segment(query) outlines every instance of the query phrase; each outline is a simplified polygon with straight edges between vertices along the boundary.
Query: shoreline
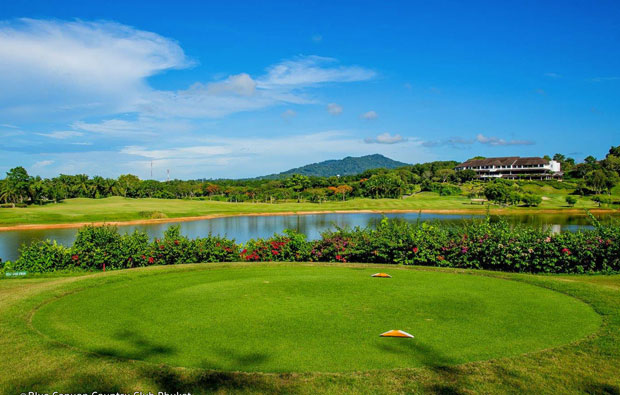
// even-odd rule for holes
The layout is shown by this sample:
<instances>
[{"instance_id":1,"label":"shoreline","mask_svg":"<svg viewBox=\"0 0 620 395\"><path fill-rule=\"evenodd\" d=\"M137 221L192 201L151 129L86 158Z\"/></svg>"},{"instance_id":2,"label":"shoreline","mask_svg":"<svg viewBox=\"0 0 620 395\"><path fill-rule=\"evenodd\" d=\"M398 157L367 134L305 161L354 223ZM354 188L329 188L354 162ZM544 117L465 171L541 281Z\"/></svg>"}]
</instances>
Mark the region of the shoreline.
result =
<instances>
[{"instance_id":1,"label":"shoreline","mask_svg":"<svg viewBox=\"0 0 620 395\"><path fill-rule=\"evenodd\" d=\"M122 226L152 224L170 223L175 222L187 222L220 218L235 217L243 216L247 217L258 216L279 216L302 215L331 214L351 214L360 213L383 214L413 213L432 214L483 215L487 213L486 207L479 209L404 209L372 210L368 209L295 211L275 212L249 213L223 214L209 214L197 216L179 217L151 219L140 219L124 221L103 221L45 224L24 224L4 226L0 226L0 232L24 230L68 229L73 228L78 228L89 225L99 226L106 225ZM493 215L512 215L545 214L585 215L585 209L543 209L532 212L516 212L506 209L492 209L489 213ZM618 214L620 211L612 209L592 209L588 210L593 214Z\"/></svg>"}]
</instances>

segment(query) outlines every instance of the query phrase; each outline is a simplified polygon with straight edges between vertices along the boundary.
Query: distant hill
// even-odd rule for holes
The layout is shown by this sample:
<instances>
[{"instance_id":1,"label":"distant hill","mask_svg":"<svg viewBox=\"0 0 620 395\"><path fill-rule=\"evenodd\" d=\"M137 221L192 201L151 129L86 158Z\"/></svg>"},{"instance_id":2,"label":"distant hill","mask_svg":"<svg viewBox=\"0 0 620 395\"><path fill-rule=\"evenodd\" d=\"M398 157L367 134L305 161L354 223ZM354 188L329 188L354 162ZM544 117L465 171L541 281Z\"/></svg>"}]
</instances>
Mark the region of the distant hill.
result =
<instances>
[{"instance_id":1,"label":"distant hill","mask_svg":"<svg viewBox=\"0 0 620 395\"><path fill-rule=\"evenodd\" d=\"M343 176L358 174L370 169L381 168L395 169L409 164L393 160L382 155L376 154L358 157L348 157L338 160L331 160L315 163L292 169L276 174L258 177L260 179L274 179L285 178L294 174L299 174L307 176L316 176L327 177L339 175Z\"/></svg>"}]
</instances>

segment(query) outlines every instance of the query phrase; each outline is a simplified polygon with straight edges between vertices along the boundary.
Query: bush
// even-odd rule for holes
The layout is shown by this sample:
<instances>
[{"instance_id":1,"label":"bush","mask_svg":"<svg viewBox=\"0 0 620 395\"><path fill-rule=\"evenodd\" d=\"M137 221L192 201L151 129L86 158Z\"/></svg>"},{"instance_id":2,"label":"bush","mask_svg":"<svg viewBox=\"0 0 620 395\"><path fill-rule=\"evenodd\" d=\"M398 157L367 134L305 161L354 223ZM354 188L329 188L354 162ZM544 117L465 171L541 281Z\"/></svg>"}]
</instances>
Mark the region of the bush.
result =
<instances>
[{"instance_id":1,"label":"bush","mask_svg":"<svg viewBox=\"0 0 620 395\"><path fill-rule=\"evenodd\" d=\"M292 230L286 229L283 235L276 234L268 239L253 239L247 242L240 254L241 260L250 261L307 261L310 257L310 245L306 240L306 236Z\"/></svg>"},{"instance_id":2,"label":"bush","mask_svg":"<svg viewBox=\"0 0 620 395\"><path fill-rule=\"evenodd\" d=\"M71 249L71 258L76 265L86 269L91 269L95 268L102 269L104 264L108 268L120 268L125 267L122 252L123 249L121 236L115 226L95 226L89 225L79 229L76 236L76 239Z\"/></svg>"},{"instance_id":3,"label":"bush","mask_svg":"<svg viewBox=\"0 0 620 395\"><path fill-rule=\"evenodd\" d=\"M75 261L71 259L71 255L69 249L57 243L48 241L39 241L22 245L19 251L19 258L14 262L13 269L23 271L36 273L51 272L61 270L74 268L77 266Z\"/></svg>"},{"instance_id":4,"label":"bush","mask_svg":"<svg viewBox=\"0 0 620 395\"><path fill-rule=\"evenodd\" d=\"M527 193L522 196L522 200L526 206L531 207L535 207L541 204L542 202L542 197L539 196L534 194L528 193Z\"/></svg>"},{"instance_id":5,"label":"bush","mask_svg":"<svg viewBox=\"0 0 620 395\"><path fill-rule=\"evenodd\" d=\"M617 222L610 225L602 225L591 216L594 229L590 230L552 234L548 229L523 226L512 226L505 221L471 220L459 225L425 222L412 223L384 218L376 228L339 228L323 233L319 240L307 241L304 235L290 230L267 239L250 240L244 245L238 245L232 240L210 235L204 238L189 239L181 235L179 226L170 227L165 233L163 239L150 242L144 232L120 235L115 227L86 227L79 230L74 246L69 248L47 241L21 246L19 260L9 264L12 270L25 270L31 272L43 272L68 269L100 269L104 263L111 269L159 264L173 264L207 262L254 261L308 261L380 263L437 266L537 273L608 273L620 271L620 227Z\"/></svg>"},{"instance_id":6,"label":"bush","mask_svg":"<svg viewBox=\"0 0 620 395\"><path fill-rule=\"evenodd\" d=\"M572 207L577 203L577 198L573 196L569 195L567 196L566 196L565 200L568 205Z\"/></svg>"}]
</instances>

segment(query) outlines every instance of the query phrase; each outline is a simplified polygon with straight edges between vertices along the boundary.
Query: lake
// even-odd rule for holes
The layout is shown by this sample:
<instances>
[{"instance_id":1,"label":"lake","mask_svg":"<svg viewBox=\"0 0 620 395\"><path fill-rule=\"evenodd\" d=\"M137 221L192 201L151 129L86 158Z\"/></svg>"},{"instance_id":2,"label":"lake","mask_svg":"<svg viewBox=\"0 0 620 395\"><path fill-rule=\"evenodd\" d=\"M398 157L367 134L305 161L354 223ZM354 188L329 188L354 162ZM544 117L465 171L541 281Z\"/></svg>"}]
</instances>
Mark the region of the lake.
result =
<instances>
[{"instance_id":1,"label":"lake","mask_svg":"<svg viewBox=\"0 0 620 395\"><path fill-rule=\"evenodd\" d=\"M305 234L311 239L319 238L321 232L339 226L359 227L375 226L383 215L371 213L335 213L331 214L320 214L273 216L244 216L228 217L182 222L118 226L121 232L132 232L137 229L144 231L152 238L161 237L166 229L172 225L180 225L182 234L192 238L205 236L210 234L226 236L240 242L244 242L252 238L264 238L287 229L293 229ZM51 239L65 245L72 245L78 228L64 229L24 230L0 232L0 258L5 261L18 258L18 249L20 245L37 240ZM540 214L536 215L504 216L510 222L538 226L550 226L554 232L573 231L590 226L588 218L582 215L555 215ZM466 219L485 217L480 215L397 213L384 215L388 218L399 218L414 222L418 220L456 222Z\"/></svg>"}]
</instances>

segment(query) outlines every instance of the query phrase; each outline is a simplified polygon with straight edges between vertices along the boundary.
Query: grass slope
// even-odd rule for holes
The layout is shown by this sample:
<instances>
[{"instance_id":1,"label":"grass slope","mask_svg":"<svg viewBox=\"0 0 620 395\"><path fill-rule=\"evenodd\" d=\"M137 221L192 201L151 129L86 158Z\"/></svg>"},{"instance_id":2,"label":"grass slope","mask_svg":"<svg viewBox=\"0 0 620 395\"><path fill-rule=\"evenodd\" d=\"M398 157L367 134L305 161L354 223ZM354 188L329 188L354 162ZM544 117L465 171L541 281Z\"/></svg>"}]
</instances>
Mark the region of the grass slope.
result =
<instances>
[{"instance_id":1,"label":"grass slope","mask_svg":"<svg viewBox=\"0 0 620 395\"><path fill-rule=\"evenodd\" d=\"M447 365L439 358L430 358L425 367L387 370L380 373L353 372L333 373L272 374L210 371L201 369L174 368L163 365L96 355L61 345L39 334L32 326L33 310L52 300L92 286L113 287L125 282L131 283L130 270L71 277L27 278L0 281L0 393L20 393L26 391L61 390L65 392L85 392L182 391L194 393L297 393L301 394L330 393L550 393L620 393L620 275L606 276L539 276L444 269L405 268L405 270L492 277L509 279L553 290L579 299L590 305L601 317L602 323L596 333L576 342L522 355L456 365ZM155 267L131 271L138 273L164 273L175 275L196 270L196 264L179 267ZM96 320L100 316L94 310L88 320ZM135 306L133 312L139 312L142 306ZM152 351L161 352L156 346Z\"/></svg>"},{"instance_id":2,"label":"grass slope","mask_svg":"<svg viewBox=\"0 0 620 395\"><path fill-rule=\"evenodd\" d=\"M32 206L25 208L0 208L0 226L7 226L23 224L54 224L111 221L125 221L150 219L153 212L159 212L170 218L178 218L195 216L293 212L351 210L373 210L377 211L402 210L456 211L461 212L484 213L486 206L472 205L470 199L463 196L442 197L430 192L424 192L405 199L354 199L343 202L328 202L321 204L291 202L274 204L260 203L233 203L195 200L153 199L130 199L119 197L113 197L102 199L70 199L61 203L42 206ZM550 199L545 201L537 208L514 207L506 208L491 207L492 213L517 214L537 213L545 210L567 210L566 204L563 200L563 195L550 195ZM596 208L596 204L588 200L580 200L575 209Z\"/></svg>"},{"instance_id":3,"label":"grass slope","mask_svg":"<svg viewBox=\"0 0 620 395\"><path fill-rule=\"evenodd\" d=\"M376 268L286 265L271 267L256 265L218 269L205 265L198 270L156 275L151 272L128 271L120 282L88 288L43 306L33 319L34 327L54 339L95 353L170 365L232 371L303 372L333 372L429 366L438 362L448 365L518 354L574 341L596 330L600 323L599 316L587 305L567 296L525 284L484 277L390 268L393 278L388 280L371 278ZM416 335L413 341L378 337L380 333L391 329L402 329Z\"/></svg>"}]
</instances>

